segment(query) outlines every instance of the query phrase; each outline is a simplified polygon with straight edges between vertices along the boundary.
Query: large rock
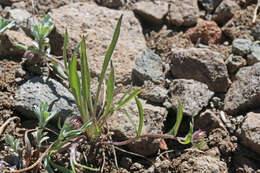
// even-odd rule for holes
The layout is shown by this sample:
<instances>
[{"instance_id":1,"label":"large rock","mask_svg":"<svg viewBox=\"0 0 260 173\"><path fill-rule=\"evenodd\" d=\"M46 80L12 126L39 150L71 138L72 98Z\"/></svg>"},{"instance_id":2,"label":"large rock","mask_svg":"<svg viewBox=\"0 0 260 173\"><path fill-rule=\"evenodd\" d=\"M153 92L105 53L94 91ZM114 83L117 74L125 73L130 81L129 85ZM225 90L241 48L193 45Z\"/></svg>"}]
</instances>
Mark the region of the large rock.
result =
<instances>
[{"instance_id":1,"label":"large rock","mask_svg":"<svg viewBox=\"0 0 260 173\"><path fill-rule=\"evenodd\" d=\"M193 79L204 83L208 85L209 89L216 92L226 92L229 86L230 82L226 65L225 65L222 54L212 51L208 49L198 48L194 48L184 49L175 48L172 49L171 62L171 71L174 78Z\"/></svg>"},{"instance_id":2,"label":"large rock","mask_svg":"<svg viewBox=\"0 0 260 173\"><path fill-rule=\"evenodd\" d=\"M145 20L149 22L153 25L159 25L163 23L163 20L166 15L168 12L168 3L161 1L159 1L155 3L151 1L140 1L136 3L135 4L134 12L135 12L145 19Z\"/></svg>"},{"instance_id":3,"label":"large rock","mask_svg":"<svg viewBox=\"0 0 260 173\"><path fill-rule=\"evenodd\" d=\"M183 1L177 0L172 0L169 5L169 11L166 19L169 24L179 26L191 26L196 24L199 17L199 10L197 0L181 0Z\"/></svg>"},{"instance_id":4,"label":"large rock","mask_svg":"<svg viewBox=\"0 0 260 173\"><path fill-rule=\"evenodd\" d=\"M27 27L28 20L31 18L32 18L32 14L31 14L27 11L25 9L21 9L15 8L17 9L11 9L9 12L9 19L13 21L15 21L16 25L23 27Z\"/></svg>"},{"instance_id":5,"label":"large rock","mask_svg":"<svg viewBox=\"0 0 260 173\"><path fill-rule=\"evenodd\" d=\"M3 56L19 56L23 55L24 51L23 49L20 49L16 47L16 44L20 44L25 45L29 47L32 46L32 39L24 34L24 33L12 30L6 30L0 37L0 55Z\"/></svg>"},{"instance_id":6,"label":"large rock","mask_svg":"<svg viewBox=\"0 0 260 173\"><path fill-rule=\"evenodd\" d=\"M67 27L69 35L69 40L68 49L70 54L77 44L81 41L82 35L88 35L86 40L87 48L87 54L90 67L92 74L97 75L100 73L102 67L105 54L112 39L116 24L121 14L124 15L121 28L120 36L112 57L115 69L115 73L117 81L124 82L130 82L132 68L135 63L135 59L143 50L147 48L140 24L131 11L119 11L97 6L98 5L87 3L74 3L76 4L67 5L51 11L51 16L56 28L51 37L51 44L54 45L52 49L55 54L61 55L65 30Z\"/></svg>"},{"instance_id":7,"label":"large rock","mask_svg":"<svg viewBox=\"0 0 260 173\"><path fill-rule=\"evenodd\" d=\"M132 121L135 125L138 129L139 118L138 109L134 99L132 101L113 114L107 121L108 127L110 131L114 132L113 140L120 141L126 140L131 137L136 137L136 129L133 125ZM144 124L142 134L152 133L161 134L163 133L164 122L168 113L166 109L162 107L150 105L141 99L140 100L143 106L144 112ZM131 151L147 156L155 154L159 148L160 140L152 138L145 138L140 140L135 141L127 145ZM132 122L129 119L125 113L126 112L131 116ZM119 94L115 99L117 100L123 95Z\"/></svg>"},{"instance_id":8,"label":"large rock","mask_svg":"<svg viewBox=\"0 0 260 173\"><path fill-rule=\"evenodd\" d=\"M190 116L196 116L204 107L208 105L209 100L213 97L214 93L208 89L207 85L197 81L191 80L179 79L175 79L177 80L173 80L170 86L169 92L170 96L170 101L172 105L173 110L176 111L178 110L178 101L179 99L182 103L182 109L184 114Z\"/></svg>"},{"instance_id":9,"label":"large rock","mask_svg":"<svg viewBox=\"0 0 260 173\"><path fill-rule=\"evenodd\" d=\"M199 19L196 26L192 28L189 29L186 33L187 36L189 36L193 43L198 43L198 42L206 44L213 44L220 43L222 39L222 31L214 21L208 21L200 19Z\"/></svg>"},{"instance_id":10,"label":"large rock","mask_svg":"<svg viewBox=\"0 0 260 173\"><path fill-rule=\"evenodd\" d=\"M61 84L53 79L48 78L44 77L45 78L39 77L34 77L23 84L19 87L15 94L14 100L15 110L25 117L30 118L36 118L36 117L33 111L35 106L42 102L47 102L50 110L57 110L57 115L63 119L74 114L78 114L77 107L75 103L73 95Z\"/></svg>"},{"instance_id":11,"label":"large rock","mask_svg":"<svg viewBox=\"0 0 260 173\"><path fill-rule=\"evenodd\" d=\"M252 109L256 108L260 106L260 85L259 87L260 79L260 63L257 63L252 66L240 68L236 75L236 81L234 81L226 94L224 102L225 102L224 109L227 113L234 115L236 114L240 114L244 112L247 112Z\"/></svg>"},{"instance_id":12,"label":"large rock","mask_svg":"<svg viewBox=\"0 0 260 173\"><path fill-rule=\"evenodd\" d=\"M229 21L234 15L236 11L240 10L240 8L239 6L235 1L231 0L225 0L220 3L220 4L216 9L212 17L212 19L218 23L218 24L222 25Z\"/></svg>"},{"instance_id":13,"label":"large rock","mask_svg":"<svg viewBox=\"0 0 260 173\"><path fill-rule=\"evenodd\" d=\"M134 83L135 84L140 85L144 84L144 81L149 80L153 82L158 82L158 81L163 79L163 70L162 61L160 57L151 50L145 50L141 55L136 58L135 64L136 64L132 71L132 79Z\"/></svg>"},{"instance_id":14,"label":"large rock","mask_svg":"<svg viewBox=\"0 0 260 173\"><path fill-rule=\"evenodd\" d=\"M241 143L248 147L255 152L259 153L260 155L260 113L249 112L246 116L246 117L241 127L241 132L239 135Z\"/></svg>"}]
</instances>

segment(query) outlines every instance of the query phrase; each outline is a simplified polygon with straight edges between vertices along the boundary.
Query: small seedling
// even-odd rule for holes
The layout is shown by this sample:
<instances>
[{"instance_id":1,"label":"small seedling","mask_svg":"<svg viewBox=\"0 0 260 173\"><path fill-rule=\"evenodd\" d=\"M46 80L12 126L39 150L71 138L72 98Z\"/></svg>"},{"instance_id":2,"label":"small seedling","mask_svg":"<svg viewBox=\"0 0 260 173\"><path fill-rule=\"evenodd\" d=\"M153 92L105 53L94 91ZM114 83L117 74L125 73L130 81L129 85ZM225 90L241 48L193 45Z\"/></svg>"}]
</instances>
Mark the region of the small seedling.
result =
<instances>
[{"instance_id":1,"label":"small seedling","mask_svg":"<svg viewBox=\"0 0 260 173\"><path fill-rule=\"evenodd\" d=\"M14 139L14 137L8 134L7 134L5 138L6 143L8 144L13 151L19 155L20 155L20 151L21 153L19 145L20 143L19 139Z\"/></svg>"},{"instance_id":2,"label":"small seedling","mask_svg":"<svg viewBox=\"0 0 260 173\"><path fill-rule=\"evenodd\" d=\"M8 29L12 28L15 24L15 22L11 21L13 22L7 22L9 21L3 18L0 18L0 35Z\"/></svg>"},{"instance_id":3,"label":"small seedling","mask_svg":"<svg viewBox=\"0 0 260 173\"><path fill-rule=\"evenodd\" d=\"M37 147L40 149L42 145L42 143L48 139L50 138L47 136L47 132L44 132L44 129L49 121L53 118L54 118L57 112L56 111L48 112L48 108L49 108L47 103L40 103L35 109L34 111L38 119L38 129L36 135Z\"/></svg>"}]
</instances>

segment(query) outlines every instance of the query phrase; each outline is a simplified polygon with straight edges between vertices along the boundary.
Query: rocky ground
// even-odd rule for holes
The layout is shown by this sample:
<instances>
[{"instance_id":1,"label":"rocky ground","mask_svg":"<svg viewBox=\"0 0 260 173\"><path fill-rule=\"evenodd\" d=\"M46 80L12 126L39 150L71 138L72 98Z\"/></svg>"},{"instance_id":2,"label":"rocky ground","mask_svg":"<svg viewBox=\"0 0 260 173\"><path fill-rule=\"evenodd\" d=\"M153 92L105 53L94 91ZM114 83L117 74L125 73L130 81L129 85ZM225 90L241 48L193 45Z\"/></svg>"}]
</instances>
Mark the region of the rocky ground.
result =
<instances>
[{"instance_id":1,"label":"rocky ground","mask_svg":"<svg viewBox=\"0 0 260 173\"><path fill-rule=\"evenodd\" d=\"M115 99L119 99L127 88L132 85L136 88L141 88L142 92L139 96L144 108L144 122L143 133L167 133L175 122L178 105L178 100L182 100L184 117L178 136L183 136L188 132L191 116L195 115L195 129L203 129L206 133L206 147L198 149L190 145L182 145L172 140L165 140L169 149L163 150L158 139L144 139L130 144L121 148L114 148L110 146L101 147L93 162L88 166L103 167L103 172L218 172L247 172L260 172L260 38L260 18L258 13L254 22L254 11L260 1L252 0L103 0L62 0L58 1L50 0L2 0L0 4L0 13L2 17L16 22L16 26L4 33L0 38L0 125L4 124L9 119L13 117L19 117L20 121L11 121L5 130L0 127L0 170L6 168L15 168L15 162L10 157L10 152L6 149L5 134L11 134L23 142L24 132L29 129L36 128L37 122L32 109L41 102L48 102L52 109L57 109L60 117L67 117L78 112L72 95L61 80L51 75L47 77L37 75L31 70L36 68L23 66L23 51L15 47L16 42L31 46L33 37L30 33L30 27L42 19L43 14L50 13L55 28L50 36L51 50L53 55L61 56L65 31L66 27L69 34L68 54L70 55L80 41L83 35L87 35L87 53L93 80L97 78L100 73L105 53L113 34L119 16L123 13L123 20L119 40L112 58L114 63L116 79L116 94ZM124 111L128 111L133 117L133 122L138 122L138 110L134 102L120 110L109 119L107 125L110 132L114 132L113 140L118 141L127 139L135 135L135 131L129 119L125 116ZM60 153L54 160L58 163L68 167L68 155ZM88 154L86 147L82 145L79 152ZM56 130L56 121L49 128ZM25 147L22 142L20 148Z\"/></svg>"}]
</instances>

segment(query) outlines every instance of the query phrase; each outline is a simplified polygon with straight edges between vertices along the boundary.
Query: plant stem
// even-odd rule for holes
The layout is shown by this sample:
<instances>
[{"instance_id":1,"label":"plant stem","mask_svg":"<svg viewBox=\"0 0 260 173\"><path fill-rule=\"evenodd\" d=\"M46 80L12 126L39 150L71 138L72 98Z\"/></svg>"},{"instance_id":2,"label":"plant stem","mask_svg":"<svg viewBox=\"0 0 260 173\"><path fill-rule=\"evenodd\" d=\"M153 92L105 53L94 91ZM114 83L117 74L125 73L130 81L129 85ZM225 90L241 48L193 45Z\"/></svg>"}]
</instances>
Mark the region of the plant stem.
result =
<instances>
[{"instance_id":1,"label":"plant stem","mask_svg":"<svg viewBox=\"0 0 260 173\"><path fill-rule=\"evenodd\" d=\"M138 137L129 138L128 140L123 141L119 142L115 142L109 141L98 142L96 145L102 144L109 145L114 145L119 146L126 145L130 143L135 141L136 140L140 138L158 138L171 139L175 139L177 138L172 135L162 134L145 134L143 135L142 135Z\"/></svg>"}]
</instances>

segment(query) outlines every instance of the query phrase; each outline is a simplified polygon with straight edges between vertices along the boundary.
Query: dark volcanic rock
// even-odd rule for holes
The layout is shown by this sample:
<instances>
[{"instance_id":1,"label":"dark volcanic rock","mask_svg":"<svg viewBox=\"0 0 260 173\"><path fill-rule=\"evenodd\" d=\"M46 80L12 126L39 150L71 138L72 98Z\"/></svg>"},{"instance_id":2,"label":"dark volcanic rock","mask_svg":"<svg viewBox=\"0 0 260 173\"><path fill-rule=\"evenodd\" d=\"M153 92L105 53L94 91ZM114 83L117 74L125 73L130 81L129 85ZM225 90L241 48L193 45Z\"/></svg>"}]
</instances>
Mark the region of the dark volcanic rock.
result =
<instances>
[{"instance_id":1,"label":"dark volcanic rock","mask_svg":"<svg viewBox=\"0 0 260 173\"><path fill-rule=\"evenodd\" d=\"M150 80L153 82L157 82L160 80L162 80L163 74L163 70L162 61L160 57L152 51L150 50L146 50L139 56L137 57L135 62L136 64L132 71L132 79L134 84L140 85L144 84L144 81L149 80Z\"/></svg>"},{"instance_id":2,"label":"dark volcanic rock","mask_svg":"<svg viewBox=\"0 0 260 173\"><path fill-rule=\"evenodd\" d=\"M260 106L260 84L259 86L260 80L260 63L257 63L252 66L246 67L242 67L237 73L235 77L237 81L234 81L226 94L224 102L225 102L224 110L228 113L233 115L238 114L240 114L244 112L247 112Z\"/></svg>"},{"instance_id":3,"label":"dark volcanic rock","mask_svg":"<svg viewBox=\"0 0 260 173\"><path fill-rule=\"evenodd\" d=\"M14 99L15 110L24 116L28 118L37 118L33 111L35 106L39 106L37 105L42 102L47 102L50 110L56 109L58 116L64 119L69 116L73 114L78 114L76 105L72 94L61 84L53 79L48 78L44 77L45 78L39 77L34 77L25 83L20 86L16 92Z\"/></svg>"},{"instance_id":4,"label":"dark volcanic rock","mask_svg":"<svg viewBox=\"0 0 260 173\"><path fill-rule=\"evenodd\" d=\"M172 49L171 64L171 71L174 78L194 79L203 83L207 84L210 90L217 92L226 92L230 84L230 80L229 80L227 68L223 60L223 55L219 53L211 51L210 49L197 48L181 49L175 48L177 49Z\"/></svg>"},{"instance_id":5,"label":"dark volcanic rock","mask_svg":"<svg viewBox=\"0 0 260 173\"><path fill-rule=\"evenodd\" d=\"M182 109L184 114L190 116L197 115L204 107L208 105L209 100L211 99L214 94L214 92L213 92L208 89L207 85L193 80L177 79L172 81L169 91L170 97L170 101L172 105L173 110L177 111L178 109L178 101L179 99L182 103Z\"/></svg>"}]
</instances>

